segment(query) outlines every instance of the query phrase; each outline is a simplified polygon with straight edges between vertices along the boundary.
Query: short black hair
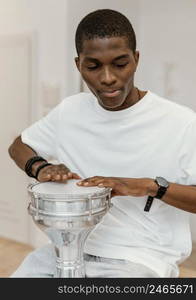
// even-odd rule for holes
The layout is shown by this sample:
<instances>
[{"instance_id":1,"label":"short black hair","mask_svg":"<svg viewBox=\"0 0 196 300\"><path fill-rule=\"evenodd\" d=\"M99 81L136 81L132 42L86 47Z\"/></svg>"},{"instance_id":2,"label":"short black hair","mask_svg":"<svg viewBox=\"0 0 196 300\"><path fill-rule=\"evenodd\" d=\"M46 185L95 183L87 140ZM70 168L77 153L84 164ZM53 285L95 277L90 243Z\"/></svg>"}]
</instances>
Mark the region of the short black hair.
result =
<instances>
[{"instance_id":1,"label":"short black hair","mask_svg":"<svg viewBox=\"0 0 196 300\"><path fill-rule=\"evenodd\" d=\"M127 17L126 17L121 13L117 11L109 9L100 9L90 13L83 18L80 22L77 28L75 36L75 41L76 49L78 56L83 50L83 42L86 40L91 40L95 38L116 37L125 37L128 43L128 47L135 53L136 47L136 38L134 30L130 22Z\"/></svg>"}]
</instances>

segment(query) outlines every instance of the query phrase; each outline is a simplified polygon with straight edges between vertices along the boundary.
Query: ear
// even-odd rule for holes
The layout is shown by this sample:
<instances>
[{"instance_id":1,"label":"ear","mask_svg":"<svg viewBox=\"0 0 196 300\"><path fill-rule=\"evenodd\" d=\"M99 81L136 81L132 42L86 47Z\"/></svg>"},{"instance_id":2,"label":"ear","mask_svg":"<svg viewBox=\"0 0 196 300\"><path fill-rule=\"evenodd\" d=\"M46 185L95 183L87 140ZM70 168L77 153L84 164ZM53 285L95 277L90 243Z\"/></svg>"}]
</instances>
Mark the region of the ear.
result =
<instances>
[{"instance_id":1,"label":"ear","mask_svg":"<svg viewBox=\"0 0 196 300\"><path fill-rule=\"evenodd\" d=\"M138 65L139 59L139 51L135 51L134 57L135 59L136 65Z\"/></svg>"},{"instance_id":2,"label":"ear","mask_svg":"<svg viewBox=\"0 0 196 300\"><path fill-rule=\"evenodd\" d=\"M79 57L75 57L75 60L76 66L79 72L80 72L80 62Z\"/></svg>"}]
</instances>

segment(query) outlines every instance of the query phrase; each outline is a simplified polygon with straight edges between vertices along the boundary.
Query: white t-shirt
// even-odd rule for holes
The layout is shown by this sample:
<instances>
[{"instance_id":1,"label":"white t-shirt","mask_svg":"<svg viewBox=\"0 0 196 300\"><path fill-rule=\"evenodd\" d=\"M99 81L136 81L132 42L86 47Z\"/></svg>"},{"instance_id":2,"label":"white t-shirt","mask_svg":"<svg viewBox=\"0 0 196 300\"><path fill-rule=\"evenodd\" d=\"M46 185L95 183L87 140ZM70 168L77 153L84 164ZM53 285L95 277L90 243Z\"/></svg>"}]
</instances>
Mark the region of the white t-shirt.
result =
<instances>
[{"instance_id":1,"label":"white t-shirt","mask_svg":"<svg viewBox=\"0 0 196 300\"><path fill-rule=\"evenodd\" d=\"M64 163L71 171L77 173L84 178L92 176L107 176L137 178L162 176L171 182L190 185L196 184L196 113L190 109L162 98L149 91L142 99L134 105L121 111L108 111L101 107L93 93L80 93L65 99L46 116L22 132L22 141L34 149L40 155L47 159L53 157L60 163ZM161 200L155 199L149 212L145 212L144 207L148 197L119 196L112 198L113 206L103 219L90 234L85 245L85 252L95 255L112 258L127 259L131 261L142 263L155 271L162 277L178 277L178 269L176 265L189 256L191 252L191 237L189 223L189 213L166 204Z\"/></svg>"}]
</instances>

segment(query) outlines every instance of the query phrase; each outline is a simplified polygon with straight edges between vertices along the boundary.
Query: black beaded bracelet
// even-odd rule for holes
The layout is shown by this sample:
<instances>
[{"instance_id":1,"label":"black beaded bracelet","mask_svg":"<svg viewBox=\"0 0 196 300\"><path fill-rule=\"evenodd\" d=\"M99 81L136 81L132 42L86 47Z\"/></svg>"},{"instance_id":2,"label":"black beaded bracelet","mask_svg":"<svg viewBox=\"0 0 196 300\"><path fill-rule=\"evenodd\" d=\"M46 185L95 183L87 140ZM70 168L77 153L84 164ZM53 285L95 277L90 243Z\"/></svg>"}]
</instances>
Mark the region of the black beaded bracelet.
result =
<instances>
[{"instance_id":1,"label":"black beaded bracelet","mask_svg":"<svg viewBox=\"0 0 196 300\"><path fill-rule=\"evenodd\" d=\"M47 162L45 159L40 156L35 156L31 158L26 162L25 167L25 169L24 169L26 173L26 174L30 177L36 178L35 177L32 173L32 166L35 162L42 161Z\"/></svg>"},{"instance_id":2,"label":"black beaded bracelet","mask_svg":"<svg viewBox=\"0 0 196 300\"><path fill-rule=\"evenodd\" d=\"M38 167L36 171L35 178L37 179L40 171L41 169L47 166L51 165L53 164L49 163L46 162L44 163Z\"/></svg>"}]
</instances>

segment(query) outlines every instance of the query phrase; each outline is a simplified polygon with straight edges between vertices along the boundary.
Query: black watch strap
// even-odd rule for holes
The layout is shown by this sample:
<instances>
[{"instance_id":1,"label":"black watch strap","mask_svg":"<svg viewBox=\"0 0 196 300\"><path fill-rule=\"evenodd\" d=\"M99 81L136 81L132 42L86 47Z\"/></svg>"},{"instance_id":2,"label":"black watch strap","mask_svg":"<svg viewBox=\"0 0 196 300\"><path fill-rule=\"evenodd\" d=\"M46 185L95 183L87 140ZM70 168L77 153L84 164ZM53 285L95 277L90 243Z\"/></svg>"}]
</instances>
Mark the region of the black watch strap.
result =
<instances>
[{"instance_id":1,"label":"black watch strap","mask_svg":"<svg viewBox=\"0 0 196 300\"><path fill-rule=\"evenodd\" d=\"M144 206L144 211L149 211L153 202L154 198L155 197L149 196L148 196L145 207Z\"/></svg>"},{"instance_id":2,"label":"black watch strap","mask_svg":"<svg viewBox=\"0 0 196 300\"><path fill-rule=\"evenodd\" d=\"M169 185L167 181L163 178L159 177L158 176L155 180L155 182L158 186L159 187L156 195L155 198L160 199L163 197L166 192ZM165 181L166 186L165 184L165 186L162 185L158 182L159 178L160 178Z\"/></svg>"},{"instance_id":3,"label":"black watch strap","mask_svg":"<svg viewBox=\"0 0 196 300\"><path fill-rule=\"evenodd\" d=\"M160 199L161 199L167 190L167 188L165 187L159 186L157 193L155 197L155 198ZM155 181L156 183L156 180Z\"/></svg>"},{"instance_id":4,"label":"black watch strap","mask_svg":"<svg viewBox=\"0 0 196 300\"><path fill-rule=\"evenodd\" d=\"M149 211L153 202L154 198L161 199L164 195L166 193L167 189L169 186L169 182L165 179L162 177L156 177L156 179L154 180L157 185L158 185L158 189L157 193L154 197L150 196L148 196L145 207L144 206L144 211Z\"/></svg>"}]
</instances>

